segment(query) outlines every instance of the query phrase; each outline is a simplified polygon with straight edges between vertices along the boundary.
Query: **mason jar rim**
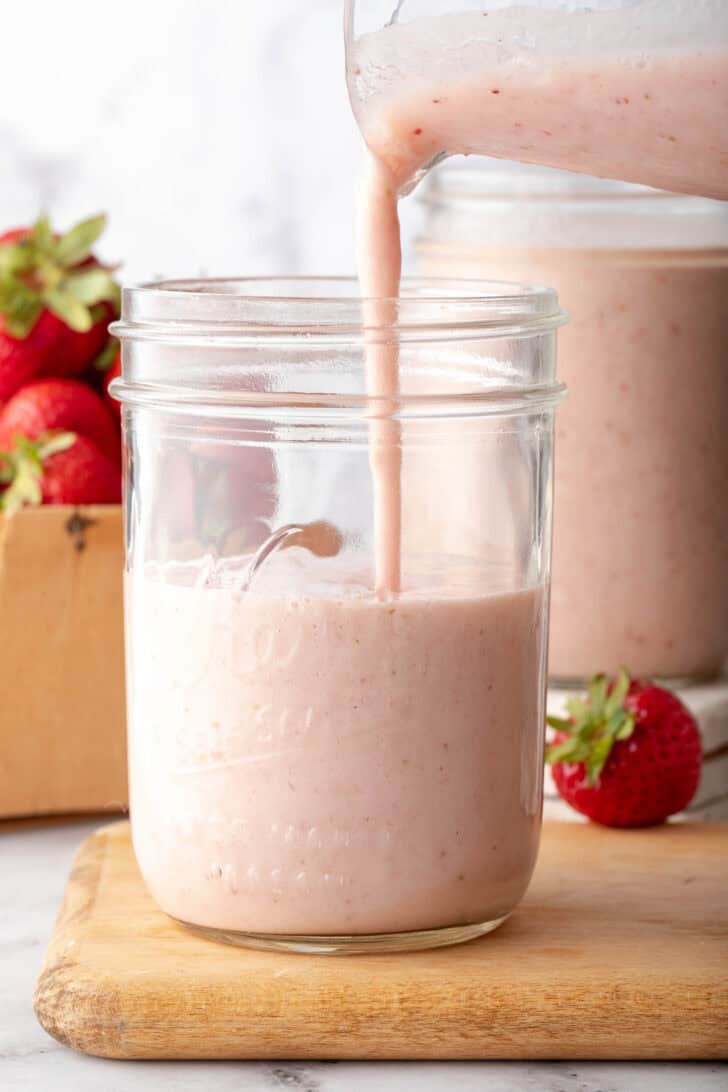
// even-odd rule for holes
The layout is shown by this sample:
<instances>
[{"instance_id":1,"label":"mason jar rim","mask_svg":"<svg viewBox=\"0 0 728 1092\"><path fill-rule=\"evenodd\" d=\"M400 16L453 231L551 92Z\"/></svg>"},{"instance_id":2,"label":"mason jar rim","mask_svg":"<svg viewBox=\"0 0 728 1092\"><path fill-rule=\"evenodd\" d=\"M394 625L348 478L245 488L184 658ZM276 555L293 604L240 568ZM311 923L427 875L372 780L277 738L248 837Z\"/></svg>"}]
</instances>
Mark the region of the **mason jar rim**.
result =
<instances>
[{"instance_id":1,"label":"mason jar rim","mask_svg":"<svg viewBox=\"0 0 728 1092\"><path fill-rule=\"evenodd\" d=\"M160 347L176 365L165 371L131 365L110 386L111 393L123 404L165 408L183 414L264 417L285 406L288 418L348 420L374 416L435 417L456 412L471 415L535 412L555 407L566 390L551 374L531 377L505 374L486 383L472 366L477 343L494 339L529 340L551 334L568 319L554 290L536 285L441 278L403 278L400 299L366 299L353 294L355 277L261 277L162 281L123 290L122 318L109 328L121 341ZM279 370L290 360L305 360L320 352L323 359L345 360L353 351L365 369L369 353L384 346L405 353L413 347L425 354L451 346L467 359L468 374L454 391L447 381L426 393L396 389L385 393L350 389L339 368L330 366L330 381L318 382L313 390L305 370L293 365L287 382L278 378L270 389L256 381L246 386L236 379L238 366L249 378L267 357ZM219 350L220 369L204 366L208 353ZM235 350L244 353L238 364Z\"/></svg>"},{"instance_id":2,"label":"mason jar rim","mask_svg":"<svg viewBox=\"0 0 728 1092\"><path fill-rule=\"evenodd\" d=\"M546 286L495 281L443 278L403 277L400 298L365 298L356 293L356 277L299 277L257 277L160 280L122 289L122 317L110 327L112 334L122 340L149 340L183 344L208 343L212 339L228 345L248 346L262 340L291 344L306 338L306 344L376 340L403 343L512 337L530 337L556 329L567 321L567 315L559 306L557 293Z\"/></svg>"}]
</instances>

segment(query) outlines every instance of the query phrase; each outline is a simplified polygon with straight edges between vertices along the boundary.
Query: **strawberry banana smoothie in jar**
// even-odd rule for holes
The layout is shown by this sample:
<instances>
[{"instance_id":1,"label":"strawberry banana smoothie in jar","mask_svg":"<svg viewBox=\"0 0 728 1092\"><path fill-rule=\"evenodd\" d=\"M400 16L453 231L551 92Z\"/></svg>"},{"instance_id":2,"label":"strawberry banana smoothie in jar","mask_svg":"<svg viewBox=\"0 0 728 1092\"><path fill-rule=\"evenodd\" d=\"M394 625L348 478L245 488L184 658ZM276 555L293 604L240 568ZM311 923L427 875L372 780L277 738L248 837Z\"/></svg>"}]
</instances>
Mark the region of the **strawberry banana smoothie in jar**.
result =
<instances>
[{"instance_id":1,"label":"strawberry banana smoothie in jar","mask_svg":"<svg viewBox=\"0 0 728 1092\"><path fill-rule=\"evenodd\" d=\"M559 374L570 394L558 417L555 480L555 516L549 675L561 682L582 680L600 671L614 673L626 662L635 675L676 679L716 676L728 656L728 506L723 503L728 456L728 204L541 168L454 159L436 170L422 190L424 221L418 245L419 270L427 275L521 279L553 285L571 318L559 336Z\"/></svg>"},{"instance_id":2,"label":"strawberry banana smoothie in jar","mask_svg":"<svg viewBox=\"0 0 728 1092\"><path fill-rule=\"evenodd\" d=\"M541 821L553 417L563 389L555 380L555 329L564 320L553 291L510 284L405 279L401 299L361 304L354 280L273 280L165 282L125 291L120 324L124 372L114 389L122 402L126 453L126 604L131 814L135 852L148 888L163 911L212 938L258 947L333 953L430 947L464 941L496 928L526 891L535 861ZM371 395L371 368L384 355L396 361L396 383ZM415 491L435 452L447 461L450 476ZM429 512L428 536L420 534L422 506Z\"/></svg>"}]
</instances>

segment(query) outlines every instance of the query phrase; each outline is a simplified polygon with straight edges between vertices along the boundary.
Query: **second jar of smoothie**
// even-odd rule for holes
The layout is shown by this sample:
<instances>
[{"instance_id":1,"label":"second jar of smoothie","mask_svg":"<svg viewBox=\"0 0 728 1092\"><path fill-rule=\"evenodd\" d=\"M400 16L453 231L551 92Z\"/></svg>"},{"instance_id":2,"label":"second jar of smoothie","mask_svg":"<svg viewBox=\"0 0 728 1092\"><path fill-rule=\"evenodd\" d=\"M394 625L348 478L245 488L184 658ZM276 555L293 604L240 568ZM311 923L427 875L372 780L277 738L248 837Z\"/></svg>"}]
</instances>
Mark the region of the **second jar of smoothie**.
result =
<instances>
[{"instance_id":1,"label":"second jar of smoothie","mask_svg":"<svg viewBox=\"0 0 728 1092\"><path fill-rule=\"evenodd\" d=\"M146 883L163 911L212 937L258 946L332 952L426 947L466 940L497 927L521 899L535 864L541 820L553 416L562 391L555 379L555 329L563 321L554 292L509 285L405 282L398 305L373 310L354 296L355 281L169 282L125 292L122 323L123 377L116 390L122 401L126 446L127 620L130 787L134 847ZM369 392L369 364L384 352L397 355L397 389ZM446 461L450 475L423 494L411 492L433 457ZM379 581L380 572L397 569L397 588ZM429 514L431 534L420 534L422 509ZM382 565L381 550L398 553L394 564Z\"/></svg>"},{"instance_id":2,"label":"second jar of smoothie","mask_svg":"<svg viewBox=\"0 0 728 1092\"><path fill-rule=\"evenodd\" d=\"M558 415L550 673L557 681L580 681L599 671L614 672L625 663L634 674L677 679L715 676L728 656L728 506L725 502L728 436L728 208L726 204L545 169L454 161L436 170L423 191L425 221L418 247L420 270L437 275L526 279L555 286L571 320L559 335L559 374L569 387L569 398Z\"/></svg>"}]
</instances>

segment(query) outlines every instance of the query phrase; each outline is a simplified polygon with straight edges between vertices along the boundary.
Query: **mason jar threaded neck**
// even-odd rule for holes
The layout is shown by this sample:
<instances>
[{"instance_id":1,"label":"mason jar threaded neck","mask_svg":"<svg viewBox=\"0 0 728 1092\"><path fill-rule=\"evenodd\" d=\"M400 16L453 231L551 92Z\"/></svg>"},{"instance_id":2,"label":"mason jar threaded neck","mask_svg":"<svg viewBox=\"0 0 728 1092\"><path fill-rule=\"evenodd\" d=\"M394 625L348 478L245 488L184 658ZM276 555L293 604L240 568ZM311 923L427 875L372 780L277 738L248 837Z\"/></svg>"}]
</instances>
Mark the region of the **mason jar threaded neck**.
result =
<instances>
[{"instance_id":1,"label":"mason jar threaded neck","mask_svg":"<svg viewBox=\"0 0 728 1092\"><path fill-rule=\"evenodd\" d=\"M265 278L169 280L123 289L122 317L110 330L123 343L135 344L134 362L114 384L114 395L125 403L147 402L249 409L281 405L366 411L371 399L365 377L371 353L392 345L399 356L401 384L385 396L392 400L387 413L437 406L451 399L480 408L480 412L514 412L514 408L558 403L564 390L555 378L554 353L536 351L567 320L554 291L543 286L479 280L404 278L399 299L373 300L358 296L356 278ZM513 367L513 354L502 347L531 339L535 350L515 355L524 366Z\"/></svg>"}]
</instances>

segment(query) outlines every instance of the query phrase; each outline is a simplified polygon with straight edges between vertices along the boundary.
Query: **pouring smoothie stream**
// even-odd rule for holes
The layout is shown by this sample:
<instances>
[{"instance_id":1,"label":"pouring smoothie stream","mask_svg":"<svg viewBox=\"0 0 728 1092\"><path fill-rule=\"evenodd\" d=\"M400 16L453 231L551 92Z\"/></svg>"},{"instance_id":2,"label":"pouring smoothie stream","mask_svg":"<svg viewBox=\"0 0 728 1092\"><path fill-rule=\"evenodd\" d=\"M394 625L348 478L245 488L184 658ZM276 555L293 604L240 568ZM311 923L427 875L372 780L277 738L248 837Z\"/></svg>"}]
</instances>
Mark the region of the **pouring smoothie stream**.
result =
<instances>
[{"instance_id":1,"label":"pouring smoothie stream","mask_svg":"<svg viewBox=\"0 0 728 1092\"><path fill-rule=\"evenodd\" d=\"M348 43L355 109L372 152L359 215L362 303L347 281L167 282L126 291L118 334L125 343L122 398L127 442L127 607L131 808L135 850L148 887L164 911L211 937L259 947L312 952L393 951L460 942L489 932L507 918L527 888L538 850L542 805L553 416L563 391L555 376L555 330L565 319L553 290L522 285L436 281L402 284L397 202L430 161L446 151L507 152L492 112L483 113L483 90L510 55L499 43L473 33L474 12L394 27ZM418 537L401 511L420 452L453 468L445 480L426 482L433 533ZM562 146L572 165L591 166L599 142L581 126L612 116L594 97L563 122ZM703 132L688 134L706 153L689 157L695 187L715 191L721 122L705 115ZM644 123L625 125L621 146L615 120L610 131L614 171L623 172L622 153L652 170L640 144ZM511 100L500 80L487 91L515 129L516 77L535 88L534 64L511 60ZM662 105L676 143L694 120ZM532 9L521 9L518 35L526 52ZM554 101L563 102L565 69L553 67ZM668 62L645 67L674 91ZM187 468L187 484L164 470L169 460ZM228 485L217 495L203 485L215 474ZM324 549L311 528L334 528ZM370 459L375 503L363 491ZM709 92L702 84L692 101L706 107ZM684 161L667 140L670 163Z\"/></svg>"},{"instance_id":2,"label":"pouring smoothie stream","mask_svg":"<svg viewBox=\"0 0 728 1092\"><path fill-rule=\"evenodd\" d=\"M545 164L720 198L728 198L728 7L719 0L697 3L678 0L626 0L576 7L572 4L542 5L467 4L467 0L401 0L387 25L356 36L363 18L381 12L382 4L351 0L347 4L347 75L353 109L370 151L359 211L359 264L363 296L396 297L401 264L397 203L429 166L449 154L480 154ZM370 433L377 527L377 588L398 591L401 493L397 425L377 420ZM371 392L398 391L396 346L369 358Z\"/></svg>"}]
</instances>

